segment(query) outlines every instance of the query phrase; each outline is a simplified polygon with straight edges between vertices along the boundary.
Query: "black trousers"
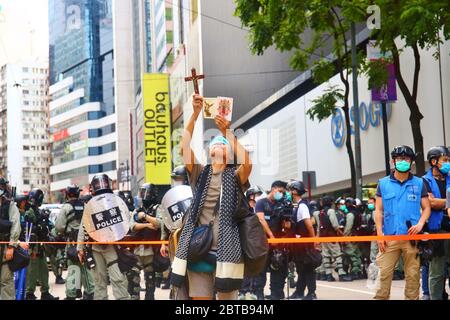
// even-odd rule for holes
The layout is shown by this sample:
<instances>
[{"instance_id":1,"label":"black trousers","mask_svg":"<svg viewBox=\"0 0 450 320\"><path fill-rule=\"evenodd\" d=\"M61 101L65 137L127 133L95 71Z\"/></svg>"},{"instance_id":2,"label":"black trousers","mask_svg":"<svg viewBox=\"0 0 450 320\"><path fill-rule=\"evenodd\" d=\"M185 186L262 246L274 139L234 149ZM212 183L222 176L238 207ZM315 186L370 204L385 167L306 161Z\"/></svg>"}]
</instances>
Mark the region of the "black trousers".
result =
<instances>
[{"instance_id":1,"label":"black trousers","mask_svg":"<svg viewBox=\"0 0 450 320\"><path fill-rule=\"evenodd\" d=\"M316 275L315 268L309 264L305 264L300 261L295 262L298 275L298 278L296 286L296 290L298 294L304 295L305 289L308 288L308 295L315 294L316 288Z\"/></svg>"}]
</instances>

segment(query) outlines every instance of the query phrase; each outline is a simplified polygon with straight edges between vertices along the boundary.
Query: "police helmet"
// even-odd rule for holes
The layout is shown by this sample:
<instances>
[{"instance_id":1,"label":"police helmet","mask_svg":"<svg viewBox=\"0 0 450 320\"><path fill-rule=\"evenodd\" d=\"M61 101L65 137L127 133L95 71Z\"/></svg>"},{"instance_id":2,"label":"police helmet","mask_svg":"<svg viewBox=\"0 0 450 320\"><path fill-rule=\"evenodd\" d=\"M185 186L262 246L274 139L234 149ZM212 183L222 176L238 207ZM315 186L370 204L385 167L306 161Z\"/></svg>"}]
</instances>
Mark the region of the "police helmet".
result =
<instances>
[{"instance_id":1,"label":"police helmet","mask_svg":"<svg viewBox=\"0 0 450 320\"><path fill-rule=\"evenodd\" d=\"M413 162L416 158L416 155L412 148L408 146L404 145L400 145L402 146L398 146L394 147L391 153L392 160L393 159L397 158L395 157L404 156L409 157Z\"/></svg>"},{"instance_id":2,"label":"police helmet","mask_svg":"<svg viewBox=\"0 0 450 320\"><path fill-rule=\"evenodd\" d=\"M186 183L188 180L188 176L186 168L184 165L180 165L182 166L178 166L172 171L171 176L172 179L180 180L184 180Z\"/></svg>"},{"instance_id":3,"label":"police helmet","mask_svg":"<svg viewBox=\"0 0 450 320\"><path fill-rule=\"evenodd\" d=\"M77 185L73 184L68 186L67 185L65 192L67 198L79 198L80 193L80 189Z\"/></svg>"},{"instance_id":4,"label":"police helmet","mask_svg":"<svg viewBox=\"0 0 450 320\"><path fill-rule=\"evenodd\" d=\"M35 188L31 190L28 195L28 199L33 206L39 207L42 205L44 198L44 193L41 189L37 188Z\"/></svg>"},{"instance_id":5,"label":"police helmet","mask_svg":"<svg viewBox=\"0 0 450 320\"><path fill-rule=\"evenodd\" d=\"M358 204L357 203L355 199L351 197L347 197L345 200L345 205L348 206L354 207Z\"/></svg>"},{"instance_id":6,"label":"police helmet","mask_svg":"<svg viewBox=\"0 0 450 320\"><path fill-rule=\"evenodd\" d=\"M428 152L427 153L427 159L431 166L431 160L434 159L439 159L439 157L444 156L450 156L450 150L444 146L437 146L430 148Z\"/></svg>"},{"instance_id":7,"label":"police helmet","mask_svg":"<svg viewBox=\"0 0 450 320\"><path fill-rule=\"evenodd\" d=\"M93 178L91 182L91 193L95 195L108 192L112 194L112 181L107 174L98 174L93 177Z\"/></svg>"},{"instance_id":8,"label":"police helmet","mask_svg":"<svg viewBox=\"0 0 450 320\"><path fill-rule=\"evenodd\" d=\"M341 204L345 204L345 199L343 197L339 197L335 200L335 204L337 205Z\"/></svg>"},{"instance_id":9,"label":"police helmet","mask_svg":"<svg viewBox=\"0 0 450 320\"><path fill-rule=\"evenodd\" d=\"M156 185L150 183L146 183L141 186L139 194L144 204L147 204L156 203L158 196L158 189Z\"/></svg>"},{"instance_id":10,"label":"police helmet","mask_svg":"<svg viewBox=\"0 0 450 320\"><path fill-rule=\"evenodd\" d=\"M331 196L327 195L326 195L321 198L322 206L325 207L331 207L333 203L333 198Z\"/></svg>"},{"instance_id":11,"label":"police helmet","mask_svg":"<svg viewBox=\"0 0 450 320\"><path fill-rule=\"evenodd\" d=\"M312 199L309 203L310 208L314 211L317 211L319 208L319 203L317 201L313 200Z\"/></svg>"},{"instance_id":12,"label":"police helmet","mask_svg":"<svg viewBox=\"0 0 450 320\"><path fill-rule=\"evenodd\" d=\"M4 177L0 177L0 196L2 196L8 192L8 183L9 183Z\"/></svg>"},{"instance_id":13,"label":"police helmet","mask_svg":"<svg viewBox=\"0 0 450 320\"><path fill-rule=\"evenodd\" d=\"M1 186L5 187L7 186L9 182L3 177L0 176L0 187L3 187Z\"/></svg>"},{"instance_id":14,"label":"police helmet","mask_svg":"<svg viewBox=\"0 0 450 320\"><path fill-rule=\"evenodd\" d=\"M248 201L253 200L255 200L255 198L263 193L262 189L257 186L252 186L245 192L245 196Z\"/></svg>"},{"instance_id":15,"label":"police helmet","mask_svg":"<svg viewBox=\"0 0 450 320\"><path fill-rule=\"evenodd\" d=\"M28 196L24 194L18 194L20 195L16 195L15 200L17 206L20 210L25 211L28 209L29 205Z\"/></svg>"},{"instance_id":16,"label":"police helmet","mask_svg":"<svg viewBox=\"0 0 450 320\"><path fill-rule=\"evenodd\" d=\"M307 192L307 190L303 182L298 180L296 180L289 182L287 185L287 189L289 190L293 190L297 191L298 195L300 195L300 196Z\"/></svg>"},{"instance_id":17,"label":"police helmet","mask_svg":"<svg viewBox=\"0 0 450 320\"><path fill-rule=\"evenodd\" d=\"M357 206L361 206L363 204L361 200L359 198L355 198L355 205Z\"/></svg>"}]
</instances>

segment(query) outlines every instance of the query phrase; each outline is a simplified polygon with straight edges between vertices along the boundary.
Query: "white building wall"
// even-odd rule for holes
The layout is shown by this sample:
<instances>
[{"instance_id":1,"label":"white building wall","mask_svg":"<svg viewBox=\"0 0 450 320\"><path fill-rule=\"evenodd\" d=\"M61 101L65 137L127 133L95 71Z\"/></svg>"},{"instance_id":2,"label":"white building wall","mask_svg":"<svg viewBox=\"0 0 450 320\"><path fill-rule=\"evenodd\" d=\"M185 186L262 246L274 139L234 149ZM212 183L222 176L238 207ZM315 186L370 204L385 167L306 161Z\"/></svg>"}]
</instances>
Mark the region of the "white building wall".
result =
<instances>
[{"instance_id":1,"label":"white building wall","mask_svg":"<svg viewBox=\"0 0 450 320\"><path fill-rule=\"evenodd\" d=\"M8 178L12 186L17 186L19 190L23 190L23 179L22 175L23 161L23 128L21 119L22 99L22 78L23 80L22 67L11 64L7 66L6 74L7 96L6 100L7 106L7 132L8 162L7 162ZM21 86L14 86L17 82Z\"/></svg>"},{"instance_id":2,"label":"white building wall","mask_svg":"<svg viewBox=\"0 0 450 320\"><path fill-rule=\"evenodd\" d=\"M24 62L6 65L6 78L2 81L6 86L7 128L7 154L6 173L11 185L16 186L18 193L28 192L32 188L38 187L47 192L49 187L48 169L49 165L48 132L47 114L48 108L47 102L48 76L48 62ZM34 116L29 112L38 112L39 116ZM25 134L29 136L28 140L23 138ZM28 94L24 94L24 90L28 90ZM24 150L25 145L30 150ZM24 157L29 159L26 163ZM23 70L28 67L28 72ZM25 181L30 181L26 185ZM26 100L29 104L25 105Z\"/></svg>"},{"instance_id":3,"label":"white building wall","mask_svg":"<svg viewBox=\"0 0 450 320\"><path fill-rule=\"evenodd\" d=\"M241 141L253 148L252 157L254 164L250 182L268 189L273 181L280 178L286 179L286 164L298 160L297 169L291 172L289 177L302 179L302 171L316 171L317 187L316 194L350 186L350 173L345 145L338 149L333 143L331 136L331 119L320 122L311 120L304 114L312 105L312 101L321 94L330 85L337 85L342 88L339 77L335 76L327 83L321 85L249 130ZM422 65L419 82L418 102L424 117L421 123L422 133L424 137L424 152L434 145L440 145L444 143L443 135L438 63L432 56L433 51L422 51ZM361 142L363 183L377 182L378 178L384 175L384 149L381 118L378 127L369 126L368 130L361 132ZM397 85L398 101L394 103L389 121L389 148L392 149L395 145L406 144L414 147L409 117L409 110L400 90ZM413 65L413 52L407 49L401 58L402 72L408 85L412 87ZM444 118L446 125L447 145L450 140L450 90L447 84L443 89L445 104L445 113ZM365 76L358 79L359 93L359 101L369 105L371 100L371 94ZM450 64L447 59L443 59L442 71L444 84L450 81ZM450 42L446 42L442 47L441 57L448 57L450 53ZM281 134L285 127L295 124L295 135ZM290 151L291 145L297 146L297 153ZM350 92L350 103L352 103L352 92ZM281 149L281 143L285 143L285 147ZM265 136L267 130L272 130Z\"/></svg>"}]
</instances>

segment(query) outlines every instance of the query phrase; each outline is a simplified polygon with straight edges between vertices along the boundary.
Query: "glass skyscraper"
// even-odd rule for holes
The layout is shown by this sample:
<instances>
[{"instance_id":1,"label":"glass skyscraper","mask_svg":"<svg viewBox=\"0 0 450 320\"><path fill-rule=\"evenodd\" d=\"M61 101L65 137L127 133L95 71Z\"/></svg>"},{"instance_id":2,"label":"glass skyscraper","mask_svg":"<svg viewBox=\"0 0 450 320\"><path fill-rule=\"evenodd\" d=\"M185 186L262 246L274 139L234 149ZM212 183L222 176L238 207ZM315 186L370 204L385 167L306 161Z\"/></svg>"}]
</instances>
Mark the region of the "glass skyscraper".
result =
<instances>
[{"instance_id":1,"label":"glass skyscraper","mask_svg":"<svg viewBox=\"0 0 450 320\"><path fill-rule=\"evenodd\" d=\"M63 189L70 183L75 183L86 187L94 173L106 172L115 180L117 164L116 144L117 140L114 95L114 52L113 39L112 0L49 0L50 81L50 131L52 144L51 191L56 192Z\"/></svg>"}]
</instances>

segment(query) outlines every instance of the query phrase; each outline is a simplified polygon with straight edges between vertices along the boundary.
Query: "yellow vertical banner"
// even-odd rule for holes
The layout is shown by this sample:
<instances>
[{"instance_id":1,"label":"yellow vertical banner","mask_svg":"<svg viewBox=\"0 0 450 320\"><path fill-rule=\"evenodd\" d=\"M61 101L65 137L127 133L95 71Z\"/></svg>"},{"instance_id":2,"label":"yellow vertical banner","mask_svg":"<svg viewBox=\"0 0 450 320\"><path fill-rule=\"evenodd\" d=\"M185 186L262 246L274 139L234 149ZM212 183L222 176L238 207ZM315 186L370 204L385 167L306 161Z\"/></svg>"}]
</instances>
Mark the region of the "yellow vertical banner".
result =
<instances>
[{"instance_id":1,"label":"yellow vertical banner","mask_svg":"<svg viewBox=\"0 0 450 320\"><path fill-rule=\"evenodd\" d=\"M172 169L171 160L171 110L169 90L169 79L168 74L151 74L147 73L143 75L143 98L144 118L144 148L145 170L145 182L160 185L171 185L171 173Z\"/></svg>"}]
</instances>

